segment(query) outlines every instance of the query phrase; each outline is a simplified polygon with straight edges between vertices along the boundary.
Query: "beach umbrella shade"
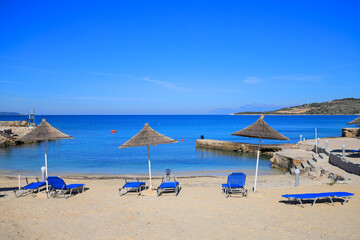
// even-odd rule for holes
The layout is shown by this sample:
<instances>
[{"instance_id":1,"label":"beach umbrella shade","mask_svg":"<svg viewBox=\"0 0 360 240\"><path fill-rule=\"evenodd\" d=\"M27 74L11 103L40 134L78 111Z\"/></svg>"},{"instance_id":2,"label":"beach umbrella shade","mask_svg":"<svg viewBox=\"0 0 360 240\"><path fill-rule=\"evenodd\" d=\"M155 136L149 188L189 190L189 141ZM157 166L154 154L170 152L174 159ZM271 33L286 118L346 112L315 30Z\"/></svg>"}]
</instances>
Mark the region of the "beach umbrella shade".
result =
<instances>
[{"instance_id":1,"label":"beach umbrella shade","mask_svg":"<svg viewBox=\"0 0 360 240\"><path fill-rule=\"evenodd\" d=\"M354 120L348 123L347 125L355 124L359 124L360 122L360 117L359 117Z\"/></svg>"},{"instance_id":2,"label":"beach umbrella shade","mask_svg":"<svg viewBox=\"0 0 360 240\"><path fill-rule=\"evenodd\" d=\"M63 133L49 124L46 120L47 119L42 119L42 122L33 130L24 136L18 139L20 141L44 141L45 149L45 160L46 178L46 182L47 192L48 190L48 184L47 179L48 175L47 158L47 141L53 140L64 139L72 139L73 137Z\"/></svg>"},{"instance_id":3,"label":"beach umbrella shade","mask_svg":"<svg viewBox=\"0 0 360 240\"><path fill-rule=\"evenodd\" d=\"M151 177L151 171L150 150L150 145L164 144L173 143L177 143L178 141L163 135L157 132L150 127L148 123L146 123L143 129L129 140L120 146L119 148L137 147L140 146L147 146L148 150L148 157L149 173L150 185L150 189L152 188Z\"/></svg>"},{"instance_id":4,"label":"beach umbrella shade","mask_svg":"<svg viewBox=\"0 0 360 240\"><path fill-rule=\"evenodd\" d=\"M235 132L230 135L247 137L252 138L258 138L259 140L258 146L257 157L255 176L254 191L256 191L258 169L260 150L261 139L265 139L286 140L290 140L272 128L263 120L264 116L262 114L261 116L256 122L249 126L241 130Z\"/></svg>"}]
</instances>

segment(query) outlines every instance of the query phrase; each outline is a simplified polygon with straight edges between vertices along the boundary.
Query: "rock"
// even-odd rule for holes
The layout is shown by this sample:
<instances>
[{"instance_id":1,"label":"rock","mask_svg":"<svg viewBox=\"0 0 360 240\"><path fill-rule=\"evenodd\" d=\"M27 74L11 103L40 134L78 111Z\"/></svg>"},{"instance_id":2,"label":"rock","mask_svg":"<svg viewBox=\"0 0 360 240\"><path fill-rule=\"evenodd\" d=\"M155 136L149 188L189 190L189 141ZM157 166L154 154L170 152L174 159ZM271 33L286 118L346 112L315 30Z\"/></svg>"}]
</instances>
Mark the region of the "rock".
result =
<instances>
[{"instance_id":1,"label":"rock","mask_svg":"<svg viewBox=\"0 0 360 240\"><path fill-rule=\"evenodd\" d=\"M25 121L0 121L0 126L3 127L28 127L29 125L29 123Z\"/></svg>"},{"instance_id":2,"label":"rock","mask_svg":"<svg viewBox=\"0 0 360 240\"><path fill-rule=\"evenodd\" d=\"M307 160L312 158L312 153L304 150L298 149L282 149L284 150L274 153L273 157L270 159L272 167L281 169L284 171L288 171L296 166L298 166L299 169L303 170L303 168L302 163L307 161Z\"/></svg>"},{"instance_id":3,"label":"rock","mask_svg":"<svg viewBox=\"0 0 360 240\"><path fill-rule=\"evenodd\" d=\"M7 147L16 145L24 143L23 141L18 141L17 139L23 136L32 130L27 127L20 127L0 126L0 147ZM18 121L20 125L23 124L23 121ZM30 142L26 142L25 143L29 143ZM35 141L30 141L33 142Z\"/></svg>"},{"instance_id":4,"label":"rock","mask_svg":"<svg viewBox=\"0 0 360 240\"><path fill-rule=\"evenodd\" d=\"M308 172L308 177L312 180L314 180L318 178L318 174L314 172Z\"/></svg>"},{"instance_id":5,"label":"rock","mask_svg":"<svg viewBox=\"0 0 360 240\"><path fill-rule=\"evenodd\" d=\"M334 173L331 173L328 175L328 179L329 178L336 182L337 181L345 181L345 177L342 176Z\"/></svg>"},{"instance_id":6,"label":"rock","mask_svg":"<svg viewBox=\"0 0 360 240\"><path fill-rule=\"evenodd\" d=\"M355 138L360 136L360 128L343 128L342 131L342 137L346 137Z\"/></svg>"}]
</instances>

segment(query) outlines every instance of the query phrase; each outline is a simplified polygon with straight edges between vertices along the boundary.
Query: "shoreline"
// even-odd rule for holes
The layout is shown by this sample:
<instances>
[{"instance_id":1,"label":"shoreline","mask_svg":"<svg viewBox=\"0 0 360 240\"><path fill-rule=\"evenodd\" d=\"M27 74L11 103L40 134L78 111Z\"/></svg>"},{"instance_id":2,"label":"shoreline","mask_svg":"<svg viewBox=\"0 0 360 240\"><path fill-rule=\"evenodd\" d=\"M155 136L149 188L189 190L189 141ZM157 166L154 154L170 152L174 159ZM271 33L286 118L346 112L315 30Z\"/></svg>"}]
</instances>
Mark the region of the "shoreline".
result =
<instances>
[{"instance_id":1,"label":"shoreline","mask_svg":"<svg viewBox=\"0 0 360 240\"><path fill-rule=\"evenodd\" d=\"M54 175L63 176L64 178L89 179L120 179L131 178L148 179L149 177L148 173L130 174L123 174L89 173L60 172L51 172L50 175ZM187 171L171 172L171 175L177 178L192 178L215 177L224 177L228 176L232 172L244 172L247 176L255 176L255 165L253 170L242 170L238 169L228 170L213 170L191 171ZM12 177L17 178L19 174L24 177L41 177L41 173L33 171L15 171L1 170L0 168L0 176ZM270 171L258 170L258 176L272 176L283 175L285 173L278 169L273 168L272 167ZM166 174L157 172L152 174L152 179L160 179Z\"/></svg>"}]
</instances>

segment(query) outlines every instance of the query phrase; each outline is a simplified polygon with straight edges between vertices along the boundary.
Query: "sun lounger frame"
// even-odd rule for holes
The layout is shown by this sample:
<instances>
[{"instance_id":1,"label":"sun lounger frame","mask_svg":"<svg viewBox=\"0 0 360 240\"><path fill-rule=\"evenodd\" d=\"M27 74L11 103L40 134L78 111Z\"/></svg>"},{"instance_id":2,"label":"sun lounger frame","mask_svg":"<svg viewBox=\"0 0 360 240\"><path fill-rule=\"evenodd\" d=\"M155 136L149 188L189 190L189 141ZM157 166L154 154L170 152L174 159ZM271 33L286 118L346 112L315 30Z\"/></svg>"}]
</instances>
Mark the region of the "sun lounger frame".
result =
<instances>
[{"instance_id":1,"label":"sun lounger frame","mask_svg":"<svg viewBox=\"0 0 360 240\"><path fill-rule=\"evenodd\" d=\"M123 187L119 188L119 195L122 196L128 193L129 192L136 192L138 195L139 196L141 195L141 191L146 188L146 183L144 182L140 182L136 177L136 181L138 184L139 185L135 187L131 186L127 186L127 184L133 183L135 182L129 182L126 177L125 180L125 185L124 183Z\"/></svg>"},{"instance_id":2,"label":"sun lounger frame","mask_svg":"<svg viewBox=\"0 0 360 240\"><path fill-rule=\"evenodd\" d=\"M350 150L350 152L355 154L356 153L360 154L360 149L356 150Z\"/></svg>"},{"instance_id":3,"label":"sun lounger frame","mask_svg":"<svg viewBox=\"0 0 360 240\"><path fill-rule=\"evenodd\" d=\"M328 192L324 193L317 193L297 194L290 194L282 195L282 197L288 198L289 202L298 200L300 203L302 208L304 208L304 206L302 200L313 200L311 207L313 207L317 200L320 199L329 199L334 207L335 205L332 199L343 199L344 201L340 203L343 205L347 202L348 202L350 198L354 195L353 193L343 192Z\"/></svg>"},{"instance_id":4,"label":"sun lounger frame","mask_svg":"<svg viewBox=\"0 0 360 240\"><path fill-rule=\"evenodd\" d=\"M27 178L25 178L26 180L27 185L23 187L20 189L14 190L15 197L19 198L19 197L27 195L29 193L31 193L34 198L38 192L39 193L42 188L46 187L46 182L40 182L38 178L36 178L37 182L33 182L29 184ZM37 184L36 183L38 184L37 187L33 188L24 189L30 186L32 185L30 184Z\"/></svg>"},{"instance_id":5,"label":"sun lounger frame","mask_svg":"<svg viewBox=\"0 0 360 240\"><path fill-rule=\"evenodd\" d=\"M77 193L80 193L80 189L82 194L84 192L85 184L73 184L67 185L62 178L58 177L50 176L48 178L48 182L50 186L49 192L45 193L47 194L47 198L52 198L59 197L63 196L65 199L71 197L72 194L75 189L77 190ZM51 183L51 179L58 179L62 181L63 183L61 188L55 188ZM67 195L66 197L66 193L69 193L68 197ZM50 178L50 182L49 180Z\"/></svg>"},{"instance_id":6,"label":"sun lounger frame","mask_svg":"<svg viewBox=\"0 0 360 240\"><path fill-rule=\"evenodd\" d=\"M179 182L176 182L176 179L174 175L174 181L164 181L164 177L162 177L162 181L160 185L157 189L157 194L158 198L162 193L174 192L177 197L179 193L181 188ZM175 187L162 187L163 183L164 184L166 183L174 183Z\"/></svg>"},{"instance_id":7,"label":"sun lounger frame","mask_svg":"<svg viewBox=\"0 0 360 240\"><path fill-rule=\"evenodd\" d=\"M240 172L234 172L229 175L228 174L228 179L227 184L223 184L222 187L222 191L225 195L226 199L227 198L233 194L242 194L242 197L247 197L248 195L248 191L249 190L245 189L246 176L244 173ZM237 177L242 178L243 182L240 187L233 187L230 185L232 185L230 181L229 183L229 177L231 177L235 175Z\"/></svg>"}]
</instances>

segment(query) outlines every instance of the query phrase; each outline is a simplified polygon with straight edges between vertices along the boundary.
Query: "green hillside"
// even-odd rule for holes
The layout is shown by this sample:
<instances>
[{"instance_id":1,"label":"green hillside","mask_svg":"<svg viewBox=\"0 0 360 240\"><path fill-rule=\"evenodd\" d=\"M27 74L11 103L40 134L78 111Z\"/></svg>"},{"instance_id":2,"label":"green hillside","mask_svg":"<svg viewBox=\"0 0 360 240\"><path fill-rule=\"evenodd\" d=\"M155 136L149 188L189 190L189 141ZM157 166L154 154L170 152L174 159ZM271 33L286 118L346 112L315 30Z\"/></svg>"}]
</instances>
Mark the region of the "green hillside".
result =
<instances>
[{"instance_id":1,"label":"green hillside","mask_svg":"<svg viewBox=\"0 0 360 240\"><path fill-rule=\"evenodd\" d=\"M242 112L234 113L234 115L257 114L283 115L360 115L360 98L345 98L343 99L336 99L330 102L315 103L305 104L297 106L279 109L280 110L261 112Z\"/></svg>"}]
</instances>

